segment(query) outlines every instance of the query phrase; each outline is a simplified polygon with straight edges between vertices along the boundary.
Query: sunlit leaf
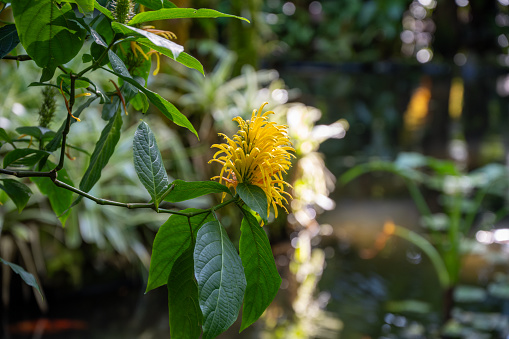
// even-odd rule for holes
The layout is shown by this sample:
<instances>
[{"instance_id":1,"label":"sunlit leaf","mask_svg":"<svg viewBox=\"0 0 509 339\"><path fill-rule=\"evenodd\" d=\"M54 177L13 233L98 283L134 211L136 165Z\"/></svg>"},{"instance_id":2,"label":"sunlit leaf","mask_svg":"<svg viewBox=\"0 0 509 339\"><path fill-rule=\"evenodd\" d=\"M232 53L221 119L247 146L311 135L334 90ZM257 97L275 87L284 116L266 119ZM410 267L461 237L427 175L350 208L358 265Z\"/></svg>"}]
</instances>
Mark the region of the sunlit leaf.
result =
<instances>
[{"instance_id":1,"label":"sunlit leaf","mask_svg":"<svg viewBox=\"0 0 509 339\"><path fill-rule=\"evenodd\" d=\"M76 56L83 45L86 31L79 26L76 21L76 16L72 8L68 3L60 7L53 0L17 0L12 3L12 7L19 38L28 55L34 60L39 67L44 68L44 72L41 81L45 81L50 80L56 68L60 65L66 63Z\"/></svg>"},{"instance_id":2,"label":"sunlit leaf","mask_svg":"<svg viewBox=\"0 0 509 339\"><path fill-rule=\"evenodd\" d=\"M235 18L249 22L246 18L241 17L223 13L210 9L176 8L165 8L154 11L142 12L136 15L129 21L129 25L132 25L149 21L172 19L195 18L217 18L222 17Z\"/></svg>"}]
</instances>

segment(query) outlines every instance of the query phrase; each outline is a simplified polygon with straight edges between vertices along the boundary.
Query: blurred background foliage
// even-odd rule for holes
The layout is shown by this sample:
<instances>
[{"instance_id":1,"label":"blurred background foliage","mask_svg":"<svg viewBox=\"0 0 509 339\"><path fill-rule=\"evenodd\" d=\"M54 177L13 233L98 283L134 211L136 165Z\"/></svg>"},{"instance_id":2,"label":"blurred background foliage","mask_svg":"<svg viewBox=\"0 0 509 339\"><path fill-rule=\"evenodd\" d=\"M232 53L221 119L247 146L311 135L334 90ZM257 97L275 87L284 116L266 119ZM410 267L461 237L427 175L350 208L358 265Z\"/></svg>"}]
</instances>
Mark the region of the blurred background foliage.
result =
<instances>
[{"instance_id":1,"label":"blurred background foliage","mask_svg":"<svg viewBox=\"0 0 509 339\"><path fill-rule=\"evenodd\" d=\"M189 117L201 137L199 141L163 122L154 108L144 118L153 128L170 177L187 180L208 180L218 169L207 163L212 154L209 146L219 141L217 132L231 135L237 126L230 120L237 115L246 117L265 100L288 127L298 156L290 176L294 197L288 217L281 215L266 228L283 282L277 298L258 323L241 336L234 325L222 338L435 338L485 338L506 337L509 333L507 304L509 285L506 166L509 95L509 1L503 0L358 0L245 0L177 0L178 7L205 7L246 17L251 23L229 20L178 20L153 23L158 28L176 32L177 41L204 64L206 77L165 60L158 75L149 77L149 85ZM42 313L49 318L68 317L85 320L88 329L66 332L67 337L167 337L166 291L142 294L154 232L165 220L157 213L106 208L84 200L72 210L64 229L34 185L29 207L21 214L2 196L0 256L23 265L41 280L47 298L38 300L6 269L2 270L2 301L9 312L2 312L3 337L25 336L20 321L38 319L29 335L35 333ZM39 77L29 63L2 61L0 91L0 126L18 138L17 127L37 124L41 90L27 85ZM93 195L121 201L147 201L134 172L131 159L133 127L141 116L128 114L121 140ZM448 245L457 242L457 279L451 289L444 292L432 262L417 244L395 236L385 226L390 221L421 236L446 254ZM95 102L71 132L69 178L78 181L88 160L87 154L104 125L99 107ZM344 186L337 186L337 178L353 166L374 166L381 162L391 165L398 176L372 171ZM237 235L238 216L225 210L222 219L231 235ZM468 217L472 227L454 238L449 232L451 221L460 223ZM502 178L478 203L476 195L496 176ZM50 128L56 129L65 113L62 100L57 96L57 117ZM409 180L423 193L415 206L415 191L406 191ZM207 206L211 197L193 201L194 207ZM418 208L424 201L429 207L429 214ZM11 21L7 9L0 19ZM459 196L450 186L463 188ZM0 156L11 146L3 145ZM43 338L53 338L47 329ZM416 168L424 178L414 176Z\"/></svg>"}]
</instances>

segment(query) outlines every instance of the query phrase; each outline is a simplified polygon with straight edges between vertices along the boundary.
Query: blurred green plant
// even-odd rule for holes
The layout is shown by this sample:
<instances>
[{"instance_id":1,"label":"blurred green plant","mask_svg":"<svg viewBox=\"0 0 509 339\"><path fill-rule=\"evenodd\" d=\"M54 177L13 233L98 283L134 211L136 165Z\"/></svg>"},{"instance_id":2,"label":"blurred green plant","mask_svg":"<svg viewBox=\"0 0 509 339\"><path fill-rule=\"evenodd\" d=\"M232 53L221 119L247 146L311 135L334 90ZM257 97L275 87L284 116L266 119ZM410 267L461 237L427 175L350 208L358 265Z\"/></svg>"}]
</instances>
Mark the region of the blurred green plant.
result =
<instances>
[{"instance_id":1,"label":"blurred green plant","mask_svg":"<svg viewBox=\"0 0 509 339\"><path fill-rule=\"evenodd\" d=\"M365 164L357 165L342 175L340 179L342 184L346 184L364 174L379 171L383 171L395 174L403 179L422 217L421 222L426 235L422 236L399 226L387 224L384 231L388 235L396 235L412 243L429 256L436 270L439 280L444 292L444 303L445 319L450 318L454 303L453 299L454 289L458 286L462 264L461 258L465 251L465 241L471 234L476 218L481 214L487 196L495 196L505 200L508 180L507 168L503 165L492 163L468 173L462 173L455 162L428 157L418 153L400 153L394 162L384 161L375 161ZM437 213L432 212L419 186L423 186L439 193L439 202L443 210ZM490 207L495 209L494 217L490 224L498 222L509 213L509 209L505 205L501 207L496 205Z\"/></svg>"}]
</instances>

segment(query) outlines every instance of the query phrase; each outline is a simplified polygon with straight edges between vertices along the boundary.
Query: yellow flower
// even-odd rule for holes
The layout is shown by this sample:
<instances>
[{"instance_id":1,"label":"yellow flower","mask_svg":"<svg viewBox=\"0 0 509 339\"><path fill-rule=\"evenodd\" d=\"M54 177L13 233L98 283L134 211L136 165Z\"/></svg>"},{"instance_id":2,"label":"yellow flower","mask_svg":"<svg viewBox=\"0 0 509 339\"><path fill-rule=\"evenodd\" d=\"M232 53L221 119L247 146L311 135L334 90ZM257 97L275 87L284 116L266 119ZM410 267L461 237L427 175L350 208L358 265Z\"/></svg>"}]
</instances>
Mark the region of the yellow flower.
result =
<instances>
[{"instance_id":1,"label":"yellow flower","mask_svg":"<svg viewBox=\"0 0 509 339\"><path fill-rule=\"evenodd\" d=\"M236 188L238 183L244 183L258 186L265 192L268 204L268 215L272 206L277 217L277 205L282 207L288 212L282 202L288 203L285 195L291 199L291 195L284 191L285 186L290 186L283 178L291 166L291 158L296 156L289 152L295 152L287 133L287 126L281 125L268 121L268 117L274 111L268 111L262 114L262 109L268 103L264 103L258 110L253 110L251 119L246 121L239 117L232 119L239 124L239 130L231 139L222 133L218 134L224 137L225 143L212 145L212 148L219 149L208 163L217 162L223 166L220 175L212 178L212 180L217 179L228 187Z\"/></svg>"}]
</instances>

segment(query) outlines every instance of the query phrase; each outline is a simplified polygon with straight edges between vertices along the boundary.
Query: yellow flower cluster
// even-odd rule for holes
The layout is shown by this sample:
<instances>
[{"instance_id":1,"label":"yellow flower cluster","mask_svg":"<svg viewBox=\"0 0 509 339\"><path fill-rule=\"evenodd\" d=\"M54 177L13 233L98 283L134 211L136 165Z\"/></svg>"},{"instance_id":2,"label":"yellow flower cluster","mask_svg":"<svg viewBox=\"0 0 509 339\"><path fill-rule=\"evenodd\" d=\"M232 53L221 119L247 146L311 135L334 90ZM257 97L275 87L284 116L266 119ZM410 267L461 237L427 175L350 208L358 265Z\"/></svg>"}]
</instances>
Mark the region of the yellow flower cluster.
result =
<instances>
[{"instance_id":1,"label":"yellow flower cluster","mask_svg":"<svg viewBox=\"0 0 509 339\"><path fill-rule=\"evenodd\" d=\"M296 156L289 152L295 152L287 133L287 126L268 121L268 117L273 111L262 113L263 107L268 104L264 102L258 110L253 110L251 119L246 121L239 117L232 119L239 124L239 130L231 139L222 133L218 134L224 137L225 143L212 145L212 148L219 149L208 163L217 162L223 166L220 175L212 178L212 180L217 179L228 187L236 188L238 183L244 183L258 186L266 193L268 205L268 214L272 205L276 217L278 216L277 205L282 207L288 212L282 202L288 203L285 195L291 199L291 195L285 191L285 186L291 186L283 178L291 166L291 158Z\"/></svg>"}]
</instances>

